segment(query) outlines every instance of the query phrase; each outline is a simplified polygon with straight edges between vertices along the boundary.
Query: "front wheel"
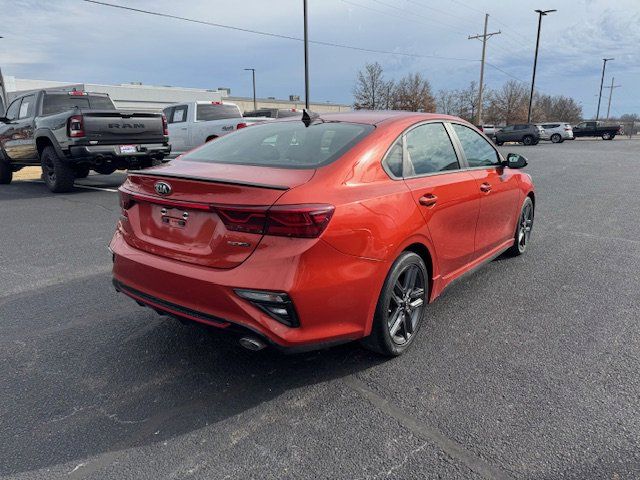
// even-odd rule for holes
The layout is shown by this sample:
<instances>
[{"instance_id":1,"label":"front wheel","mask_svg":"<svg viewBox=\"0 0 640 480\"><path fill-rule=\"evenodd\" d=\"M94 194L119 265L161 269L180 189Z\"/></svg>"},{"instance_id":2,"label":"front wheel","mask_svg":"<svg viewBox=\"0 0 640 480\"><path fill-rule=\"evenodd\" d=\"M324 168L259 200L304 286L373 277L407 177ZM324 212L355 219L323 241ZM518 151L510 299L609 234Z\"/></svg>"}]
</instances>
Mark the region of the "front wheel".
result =
<instances>
[{"instance_id":1,"label":"front wheel","mask_svg":"<svg viewBox=\"0 0 640 480\"><path fill-rule=\"evenodd\" d=\"M13 174L13 170L10 164L6 161L0 157L0 184L10 184L12 180Z\"/></svg>"},{"instance_id":2,"label":"front wheel","mask_svg":"<svg viewBox=\"0 0 640 480\"><path fill-rule=\"evenodd\" d=\"M424 318L428 291L428 271L422 258L414 252L403 252L393 264L388 274L379 297L370 336L363 340L364 346L376 352L386 356L398 356L405 352L413 342Z\"/></svg>"},{"instance_id":3,"label":"front wheel","mask_svg":"<svg viewBox=\"0 0 640 480\"><path fill-rule=\"evenodd\" d=\"M552 135L551 138L552 143L560 143L562 142L562 138L560 134L556 133Z\"/></svg>"},{"instance_id":4,"label":"front wheel","mask_svg":"<svg viewBox=\"0 0 640 480\"><path fill-rule=\"evenodd\" d=\"M529 146L533 144L534 143L534 139L532 136L528 135L527 135L522 139L522 143L527 146Z\"/></svg>"},{"instance_id":5,"label":"front wheel","mask_svg":"<svg viewBox=\"0 0 640 480\"><path fill-rule=\"evenodd\" d=\"M496 144L499 146L503 146L504 144L504 142L500 141L496 141Z\"/></svg>"},{"instance_id":6,"label":"front wheel","mask_svg":"<svg viewBox=\"0 0 640 480\"><path fill-rule=\"evenodd\" d=\"M527 197L524 202L522 207L520 216L519 216L513 244L508 251L511 255L516 256L521 255L525 253L529 244L534 218L534 207L533 202L530 197Z\"/></svg>"}]
</instances>

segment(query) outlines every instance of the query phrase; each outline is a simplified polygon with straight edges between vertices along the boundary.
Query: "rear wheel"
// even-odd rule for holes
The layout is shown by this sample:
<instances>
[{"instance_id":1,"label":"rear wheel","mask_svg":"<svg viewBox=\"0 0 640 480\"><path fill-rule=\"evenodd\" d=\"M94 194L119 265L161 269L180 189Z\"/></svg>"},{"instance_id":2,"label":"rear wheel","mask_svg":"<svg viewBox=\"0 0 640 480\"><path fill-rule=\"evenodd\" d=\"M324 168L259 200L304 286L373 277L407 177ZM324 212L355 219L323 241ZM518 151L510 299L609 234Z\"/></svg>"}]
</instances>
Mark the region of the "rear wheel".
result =
<instances>
[{"instance_id":1,"label":"rear wheel","mask_svg":"<svg viewBox=\"0 0 640 480\"><path fill-rule=\"evenodd\" d=\"M76 177L75 172L72 166L60 159L55 150L52 146L48 146L43 151L41 155L41 162L44 182L51 191L55 193L62 193L71 191Z\"/></svg>"},{"instance_id":2,"label":"rear wheel","mask_svg":"<svg viewBox=\"0 0 640 480\"><path fill-rule=\"evenodd\" d=\"M528 135L527 135L523 137L522 142L523 144L528 146L533 144L534 143L534 139L532 136Z\"/></svg>"},{"instance_id":3,"label":"rear wheel","mask_svg":"<svg viewBox=\"0 0 640 480\"><path fill-rule=\"evenodd\" d=\"M534 216L534 207L533 202L530 197L527 197L524 202L521 211L521 213L518 219L518 223L515 234L515 241L512 247L507 251L512 255L516 256L521 255L526 251L529 244L531 232L532 231Z\"/></svg>"},{"instance_id":4,"label":"rear wheel","mask_svg":"<svg viewBox=\"0 0 640 480\"><path fill-rule=\"evenodd\" d=\"M556 133L552 135L551 138L552 143L560 143L562 142L562 138L560 134Z\"/></svg>"},{"instance_id":5,"label":"rear wheel","mask_svg":"<svg viewBox=\"0 0 640 480\"><path fill-rule=\"evenodd\" d=\"M405 352L413 342L425 315L428 287L428 272L424 262L420 256L413 252L404 252L396 259L387 276L378 301L372 327L371 335L361 342L368 348L386 356L398 356Z\"/></svg>"},{"instance_id":6,"label":"rear wheel","mask_svg":"<svg viewBox=\"0 0 640 480\"><path fill-rule=\"evenodd\" d=\"M0 158L0 184L10 184L12 180L13 170L10 164L1 157Z\"/></svg>"}]
</instances>

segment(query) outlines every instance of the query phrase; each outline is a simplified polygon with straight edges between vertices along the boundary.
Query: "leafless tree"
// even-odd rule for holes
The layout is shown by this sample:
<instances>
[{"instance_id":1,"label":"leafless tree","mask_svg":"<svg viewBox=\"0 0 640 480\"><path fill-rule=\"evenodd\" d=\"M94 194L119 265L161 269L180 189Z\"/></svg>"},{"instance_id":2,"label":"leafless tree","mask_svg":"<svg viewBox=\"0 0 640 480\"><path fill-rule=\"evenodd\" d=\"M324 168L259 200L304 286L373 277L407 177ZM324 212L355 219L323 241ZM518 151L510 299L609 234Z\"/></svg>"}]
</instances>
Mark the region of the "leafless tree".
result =
<instances>
[{"instance_id":1,"label":"leafless tree","mask_svg":"<svg viewBox=\"0 0 640 480\"><path fill-rule=\"evenodd\" d=\"M399 110L427 112L434 112L436 109L435 99L432 93L430 83L419 73L410 73L404 77L397 83L393 93L393 108Z\"/></svg>"},{"instance_id":2,"label":"leafless tree","mask_svg":"<svg viewBox=\"0 0 640 480\"><path fill-rule=\"evenodd\" d=\"M529 94L527 86L514 80L505 83L500 89L491 91L488 97L488 106L485 117L490 122L498 124L503 123L509 124L526 122L528 110L528 98Z\"/></svg>"},{"instance_id":3,"label":"leafless tree","mask_svg":"<svg viewBox=\"0 0 640 480\"><path fill-rule=\"evenodd\" d=\"M354 109L388 109L390 104L389 96L393 89L393 83L385 81L382 66L376 62L372 64L366 64L363 70L358 73L356 84L353 91L354 97Z\"/></svg>"}]
</instances>

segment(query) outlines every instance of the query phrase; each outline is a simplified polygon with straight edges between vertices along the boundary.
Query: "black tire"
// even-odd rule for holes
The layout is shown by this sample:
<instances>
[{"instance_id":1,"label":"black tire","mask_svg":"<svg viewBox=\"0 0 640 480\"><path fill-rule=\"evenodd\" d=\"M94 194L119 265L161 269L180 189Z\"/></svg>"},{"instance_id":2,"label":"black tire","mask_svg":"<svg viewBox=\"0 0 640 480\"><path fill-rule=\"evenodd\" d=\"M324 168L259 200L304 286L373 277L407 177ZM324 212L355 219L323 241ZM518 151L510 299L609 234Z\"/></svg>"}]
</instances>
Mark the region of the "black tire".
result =
<instances>
[{"instance_id":1,"label":"black tire","mask_svg":"<svg viewBox=\"0 0 640 480\"><path fill-rule=\"evenodd\" d=\"M46 146L40 156L43 174L43 178L45 183L50 190L55 193L62 193L72 191L76 176L73 167L59 158L53 146Z\"/></svg>"},{"instance_id":2,"label":"black tire","mask_svg":"<svg viewBox=\"0 0 640 480\"><path fill-rule=\"evenodd\" d=\"M386 278L377 304L370 336L362 340L363 345L367 348L383 355L391 357L398 356L405 352L414 341L425 316L429 283L428 271L422 258L414 252L403 252L393 264Z\"/></svg>"},{"instance_id":3,"label":"black tire","mask_svg":"<svg viewBox=\"0 0 640 480\"><path fill-rule=\"evenodd\" d=\"M528 247L534 219L534 204L530 197L527 197L524 202L516 226L514 238L514 243L507 252L513 256L518 256L524 254Z\"/></svg>"},{"instance_id":4,"label":"black tire","mask_svg":"<svg viewBox=\"0 0 640 480\"><path fill-rule=\"evenodd\" d=\"M552 135L550 139L552 143L562 143L562 139L563 140L561 135L557 133L556 133Z\"/></svg>"},{"instance_id":5,"label":"black tire","mask_svg":"<svg viewBox=\"0 0 640 480\"><path fill-rule=\"evenodd\" d=\"M529 135L525 135L522 140L522 143L527 146L532 145L534 144L534 140L533 136Z\"/></svg>"},{"instance_id":6,"label":"black tire","mask_svg":"<svg viewBox=\"0 0 640 480\"><path fill-rule=\"evenodd\" d=\"M101 165L97 165L93 167L93 170L98 173L101 174L105 175L109 175L113 173L117 170L117 167L113 165L109 164L103 164Z\"/></svg>"},{"instance_id":7,"label":"black tire","mask_svg":"<svg viewBox=\"0 0 640 480\"><path fill-rule=\"evenodd\" d=\"M219 137L215 135L212 136L208 137L207 137L205 141L205 143L207 143Z\"/></svg>"},{"instance_id":8,"label":"black tire","mask_svg":"<svg viewBox=\"0 0 640 480\"><path fill-rule=\"evenodd\" d=\"M608 140L612 140L614 139L616 135L614 134L610 135L610 136Z\"/></svg>"},{"instance_id":9,"label":"black tire","mask_svg":"<svg viewBox=\"0 0 640 480\"><path fill-rule=\"evenodd\" d=\"M504 142L500 141L496 141L496 144L499 146L503 146L504 144Z\"/></svg>"},{"instance_id":10,"label":"black tire","mask_svg":"<svg viewBox=\"0 0 640 480\"><path fill-rule=\"evenodd\" d=\"M83 164L81 165L76 165L74 169L75 174L75 178L78 179L86 178L88 175L90 171L90 166L88 165Z\"/></svg>"},{"instance_id":11,"label":"black tire","mask_svg":"<svg viewBox=\"0 0 640 480\"><path fill-rule=\"evenodd\" d=\"M0 152L0 184L10 184L12 180L13 174L13 170L10 164L2 158L2 154Z\"/></svg>"}]
</instances>

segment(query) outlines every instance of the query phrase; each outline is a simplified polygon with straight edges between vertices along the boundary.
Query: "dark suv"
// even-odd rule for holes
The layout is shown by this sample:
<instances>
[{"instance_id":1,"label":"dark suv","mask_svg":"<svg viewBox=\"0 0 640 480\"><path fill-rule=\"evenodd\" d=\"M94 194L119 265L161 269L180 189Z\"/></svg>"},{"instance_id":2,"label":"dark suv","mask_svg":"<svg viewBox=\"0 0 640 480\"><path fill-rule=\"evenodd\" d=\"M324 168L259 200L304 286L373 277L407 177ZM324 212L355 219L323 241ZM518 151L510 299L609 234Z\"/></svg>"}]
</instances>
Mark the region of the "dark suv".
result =
<instances>
[{"instance_id":1,"label":"dark suv","mask_svg":"<svg viewBox=\"0 0 640 480\"><path fill-rule=\"evenodd\" d=\"M506 142L517 142L522 143L525 145L536 145L540 140L540 130L535 124L516 124L503 127L496 131L495 136L495 141L497 145L502 145Z\"/></svg>"}]
</instances>

